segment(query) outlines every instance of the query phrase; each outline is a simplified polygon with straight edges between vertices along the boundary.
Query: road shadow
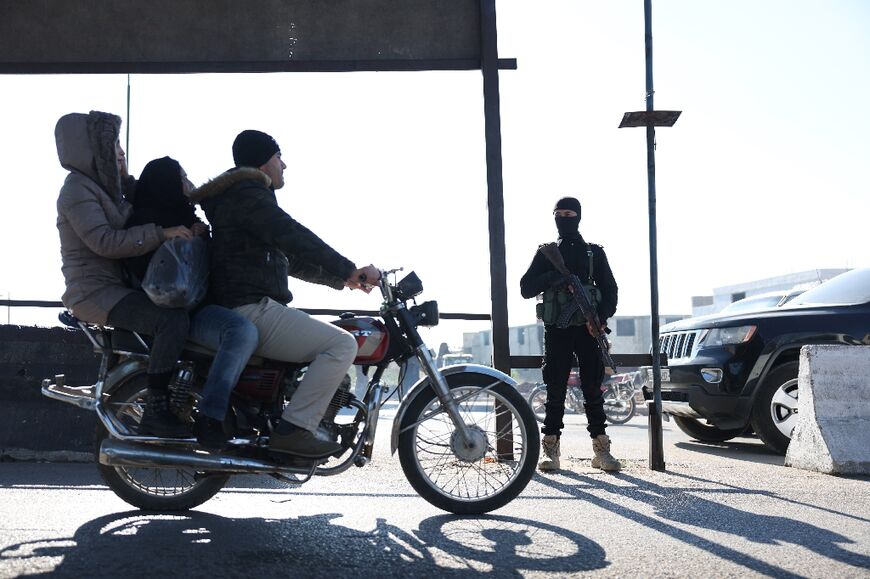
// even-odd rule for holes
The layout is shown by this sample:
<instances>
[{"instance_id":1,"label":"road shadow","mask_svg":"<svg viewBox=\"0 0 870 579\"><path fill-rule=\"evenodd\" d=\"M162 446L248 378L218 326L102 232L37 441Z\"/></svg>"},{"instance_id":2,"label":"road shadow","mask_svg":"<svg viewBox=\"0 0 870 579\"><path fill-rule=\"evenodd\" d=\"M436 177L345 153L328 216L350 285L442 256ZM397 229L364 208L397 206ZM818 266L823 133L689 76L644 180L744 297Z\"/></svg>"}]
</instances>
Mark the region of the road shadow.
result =
<instances>
[{"instance_id":1,"label":"road shadow","mask_svg":"<svg viewBox=\"0 0 870 579\"><path fill-rule=\"evenodd\" d=\"M24 542L0 549L0 576L10 569L15 574L25 569L36 576L87 578L113 577L325 577L332 578L370 576L383 577L523 577L523 571L550 571L563 575L607 566L603 547L576 533L547 524L502 516L487 516L472 518L443 515L422 520L417 531L408 532L378 517L374 530L359 530L338 524L341 514L332 513L286 519L230 518L194 511L182 513L151 513L131 511L99 517L84 524L70 538Z\"/></svg>"},{"instance_id":2,"label":"road shadow","mask_svg":"<svg viewBox=\"0 0 870 579\"><path fill-rule=\"evenodd\" d=\"M701 535L671 524L668 521L743 538L752 542L771 545L790 543L833 560L862 569L870 568L870 557L846 550L841 545L855 543L851 539L823 528L799 520L773 515L761 515L732 507L697 495L704 493L739 493L749 495L769 495L769 493L732 487L725 489L700 489L696 486L686 487L667 487L623 473L612 475L621 484L615 484L600 476L587 476L569 471L560 471L560 477L535 477L538 481L571 496L602 508L692 546L698 548L752 571L769 576L796 578L801 576L776 565L762 560ZM608 500L592 490L605 491L617 496L645 503L655 508L655 517L629 509L621 500ZM575 484L562 482L565 478Z\"/></svg>"},{"instance_id":3,"label":"road shadow","mask_svg":"<svg viewBox=\"0 0 870 579\"><path fill-rule=\"evenodd\" d=\"M782 466L784 465L784 456L768 449L764 444L731 440L732 441L720 442L680 441L673 444L676 448L742 461Z\"/></svg>"}]
</instances>

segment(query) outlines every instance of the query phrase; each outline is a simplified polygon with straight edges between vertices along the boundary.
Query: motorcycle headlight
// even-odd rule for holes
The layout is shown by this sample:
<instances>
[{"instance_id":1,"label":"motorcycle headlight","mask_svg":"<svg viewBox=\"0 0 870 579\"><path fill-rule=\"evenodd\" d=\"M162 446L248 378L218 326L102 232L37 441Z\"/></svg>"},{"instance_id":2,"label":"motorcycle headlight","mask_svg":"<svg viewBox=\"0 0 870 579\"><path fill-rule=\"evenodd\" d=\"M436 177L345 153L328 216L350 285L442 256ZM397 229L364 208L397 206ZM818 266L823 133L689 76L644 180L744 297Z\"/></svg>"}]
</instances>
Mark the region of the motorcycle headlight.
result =
<instances>
[{"instance_id":1,"label":"motorcycle headlight","mask_svg":"<svg viewBox=\"0 0 870 579\"><path fill-rule=\"evenodd\" d=\"M437 301L428 301L421 304L410 307L409 311L414 320L415 326L419 326L430 327L438 325L439 321L439 315Z\"/></svg>"},{"instance_id":2,"label":"motorcycle headlight","mask_svg":"<svg viewBox=\"0 0 870 579\"><path fill-rule=\"evenodd\" d=\"M752 325L734 327L714 328L706 331L700 342L704 346L720 346L741 344L750 341L756 330L756 326Z\"/></svg>"}]
</instances>

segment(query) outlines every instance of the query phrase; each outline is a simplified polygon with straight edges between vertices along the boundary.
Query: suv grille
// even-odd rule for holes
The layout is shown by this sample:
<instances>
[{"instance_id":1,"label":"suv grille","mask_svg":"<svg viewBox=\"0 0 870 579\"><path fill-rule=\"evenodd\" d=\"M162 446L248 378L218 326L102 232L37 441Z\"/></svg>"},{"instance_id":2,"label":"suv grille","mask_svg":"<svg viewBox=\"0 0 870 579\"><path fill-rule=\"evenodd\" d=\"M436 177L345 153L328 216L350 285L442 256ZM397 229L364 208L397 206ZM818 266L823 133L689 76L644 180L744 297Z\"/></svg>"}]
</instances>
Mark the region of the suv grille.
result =
<instances>
[{"instance_id":1,"label":"suv grille","mask_svg":"<svg viewBox=\"0 0 870 579\"><path fill-rule=\"evenodd\" d=\"M692 350L695 343L697 331L684 331L682 332L674 332L666 333L661 336L661 345L660 352L666 354L668 359L677 359L691 356Z\"/></svg>"}]
</instances>

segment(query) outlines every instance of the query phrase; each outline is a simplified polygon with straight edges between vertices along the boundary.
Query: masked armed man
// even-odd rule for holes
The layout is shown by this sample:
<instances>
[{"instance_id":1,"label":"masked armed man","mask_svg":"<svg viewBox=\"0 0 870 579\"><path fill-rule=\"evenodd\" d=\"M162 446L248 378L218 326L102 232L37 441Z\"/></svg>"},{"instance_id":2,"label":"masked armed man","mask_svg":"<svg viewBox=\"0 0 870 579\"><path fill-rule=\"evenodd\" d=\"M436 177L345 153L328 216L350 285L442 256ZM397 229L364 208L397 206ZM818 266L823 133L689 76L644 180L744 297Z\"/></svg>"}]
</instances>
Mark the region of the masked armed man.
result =
<instances>
[{"instance_id":1,"label":"masked armed man","mask_svg":"<svg viewBox=\"0 0 870 579\"><path fill-rule=\"evenodd\" d=\"M560 469L560 436L564 427L563 420L568 378L576 356L579 362L579 372L585 403L585 411L594 454L591 466L607 471L618 471L621 464L610 454L610 440L607 436L601 386L605 375L604 366L598 352L598 345L579 310L572 318L569 327L559 328L555 323L559 315L559 304L572 301L564 276L558 272L550 260L538 251L520 282L522 296L528 299L543 293L543 303L539 305L539 316L544 322L544 352L543 379L547 386L542 446L546 458L539 465L540 471L554 471ZM571 274L576 274L589 293L604 330L607 321L616 311L618 289L603 248L599 245L587 243L579 232L581 206L577 198L565 197L557 202L553 212L559 236L558 247Z\"/></svg>"}]
</instances>

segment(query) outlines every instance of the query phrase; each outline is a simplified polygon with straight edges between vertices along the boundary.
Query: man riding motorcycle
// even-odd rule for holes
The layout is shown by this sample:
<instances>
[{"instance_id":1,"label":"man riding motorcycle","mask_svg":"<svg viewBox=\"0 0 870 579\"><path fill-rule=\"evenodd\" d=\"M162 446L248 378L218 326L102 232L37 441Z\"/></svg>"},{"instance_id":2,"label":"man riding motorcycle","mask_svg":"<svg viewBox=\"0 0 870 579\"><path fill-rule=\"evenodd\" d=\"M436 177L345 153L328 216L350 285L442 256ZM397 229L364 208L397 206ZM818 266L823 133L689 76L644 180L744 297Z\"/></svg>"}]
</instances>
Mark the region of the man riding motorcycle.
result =
<instances>
[{"instance_id":1,"label":"man riding motorcycle","mask_svg":"<svg viewBox=\"0 0 870 579\"><path fill-rule=\"evenodd\" d=\"M356 340L351 334L335 325L320 321L299 310L285 306L293 299L288 284L288 275L337 289L349 288L370 291L362 284L379 279L379 271L372 265L359 268L278 207L275 191L284 185L283 172L285 167L277 141L261 131L245 130L237 136L232 147L235 166L191 193L191 200L201 205L212 228L213 236L210 278L210 299L215 303L234 309L256 325L261 338L255 355L287 362L310 362L304 378L283 413L281 420L270 437L270 450L311 458L325 457L342 449L339 443L318 438L315 433L330 401L357 354Z\"/></svg>"}]
</instances>

